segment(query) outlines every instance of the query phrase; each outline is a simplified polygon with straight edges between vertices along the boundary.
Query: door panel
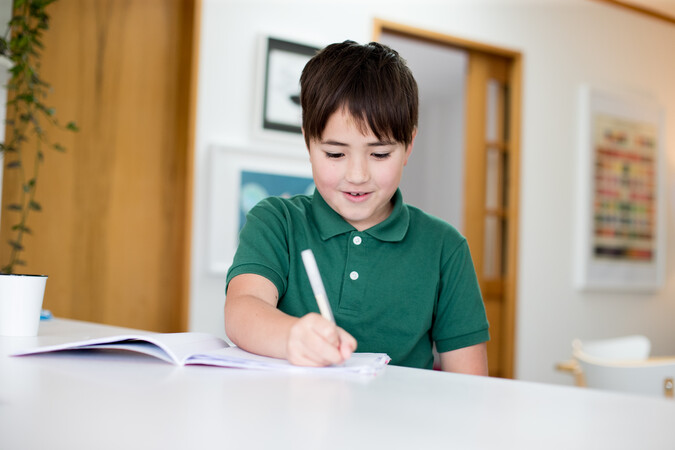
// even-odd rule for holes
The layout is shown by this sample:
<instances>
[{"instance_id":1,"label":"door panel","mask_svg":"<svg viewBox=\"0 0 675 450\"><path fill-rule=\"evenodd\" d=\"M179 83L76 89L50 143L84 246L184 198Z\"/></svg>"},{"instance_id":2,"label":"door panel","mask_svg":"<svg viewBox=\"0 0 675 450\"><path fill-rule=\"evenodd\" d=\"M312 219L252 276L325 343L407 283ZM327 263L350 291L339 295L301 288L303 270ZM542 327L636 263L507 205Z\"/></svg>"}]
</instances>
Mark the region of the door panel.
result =
<instances>
[{"instance_id":1,"label":"door panel","mask_svg":"<svg viewBox=\"0 0 675 450\"><path fill-rule=\"evenodd\" d=\"M468 91L466 107L468 128L467 126L466 169L467 176L465 186L467 211L464 230L471 249L491 328L491 340L488 344L488 353L490 376L512 376L513 335L512 310L515 306L513 291L506 290L504 286L513 286L510 281L515 269L509 255L516 247L509 241L513 236L508 233L515 225L515 210L511 207L510 196L514 190L511 184L515 179L510 177L509 172L513 162L510 122L509 69L511 62L508 58L479 51L469 51Z\"/></svg>"}]
</instances>

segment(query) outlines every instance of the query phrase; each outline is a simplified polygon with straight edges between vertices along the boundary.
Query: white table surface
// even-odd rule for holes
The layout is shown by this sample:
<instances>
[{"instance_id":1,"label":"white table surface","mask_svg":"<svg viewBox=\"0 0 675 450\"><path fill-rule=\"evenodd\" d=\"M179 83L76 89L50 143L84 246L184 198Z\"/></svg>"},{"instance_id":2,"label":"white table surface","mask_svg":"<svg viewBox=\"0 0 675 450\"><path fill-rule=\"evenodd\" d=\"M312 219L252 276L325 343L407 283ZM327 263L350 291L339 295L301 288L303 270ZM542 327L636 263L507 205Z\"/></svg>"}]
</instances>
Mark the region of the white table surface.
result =
<instances>
[{"instance_id":1,"label":"white table surface","mask_svg":"<svg viewBox=\"0 0 675 450\"><path fill-rule=\"evenodd\" d=\"M7 356L11 351L37 343L46 344L70 334L74 339L126 332L130 330L61 319L42 322L39 338L0 338L0 450L45 449L377 449L381 448L408 449L675 449L675 401L518 381L451 374L390 366L375 378L330 375L274 373L200 366L178 367L144 355L83 352L14 357Z\"/></svg>"}]
</instances>

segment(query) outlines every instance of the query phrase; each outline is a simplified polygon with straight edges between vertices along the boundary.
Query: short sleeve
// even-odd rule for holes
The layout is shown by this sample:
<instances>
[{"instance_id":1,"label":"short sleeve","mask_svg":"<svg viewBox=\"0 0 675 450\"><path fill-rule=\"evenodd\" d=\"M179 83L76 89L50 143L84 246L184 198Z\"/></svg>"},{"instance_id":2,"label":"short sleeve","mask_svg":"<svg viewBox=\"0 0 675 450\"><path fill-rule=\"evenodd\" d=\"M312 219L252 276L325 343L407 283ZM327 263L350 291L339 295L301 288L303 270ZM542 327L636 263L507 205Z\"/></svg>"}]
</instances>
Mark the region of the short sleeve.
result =
<instances>
[{"instance_id":1,"label":"short sleeve","mask_svg":"<svg viewBox=\"0 0 675 450\"><path fill-rule=\"evenodd\" d=\"M463 238L442 266L438 304L433 324L432 335L439 352L445 352L481 343L489 340L489 327L482 297L467 242Z\"/></svg>"},{"instance_id":2,"label":"short sleeve","mask_svg":"<svg viewBox=\"0 0 675 450\"><path fill-rule=\"evenodd\" d=\"M287 216L281 202L275 202L273 197L262 201L249 211L246 217L246 222L239 235L239 244L233 260L233 263L228 271L226 280L227 284L237 275L246 274L256 274L264 277L271 281L277 288L280 297L286 292L289 267L289 257L287 233Z\"/></svg>"}]
</instances>

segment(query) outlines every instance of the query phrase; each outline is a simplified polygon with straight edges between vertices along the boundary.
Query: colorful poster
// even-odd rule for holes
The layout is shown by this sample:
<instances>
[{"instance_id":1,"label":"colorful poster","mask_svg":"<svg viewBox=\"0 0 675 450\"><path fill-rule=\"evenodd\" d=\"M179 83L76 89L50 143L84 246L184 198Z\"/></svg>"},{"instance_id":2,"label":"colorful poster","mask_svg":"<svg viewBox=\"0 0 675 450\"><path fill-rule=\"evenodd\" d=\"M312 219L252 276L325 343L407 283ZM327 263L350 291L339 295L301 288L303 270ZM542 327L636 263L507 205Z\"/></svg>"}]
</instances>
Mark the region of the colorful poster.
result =
<instances>
[{"instance_id":1,"label":"colorful poster","mask_svg":"<svg viewBox=\"0 0 675 450\"><path fill-rule=\"evenodd\" d=\"M293 176L241 170L241 180L239 204L239 231L246 222L246 215L250 209L263 199L270 196L279 196L285 198L298 194L313 194L315 186L312 177Z\"/></svg>"},{"instance_id":2,"label":"colorful poster","mask_svg":"<svg viewBox=\"0 0 675 450\"><path fill-rule=\"evenodd\" d=\"M628 120L604 114L595 114L593 123L592 140L595 159L593 198L593 231L592 235L593 259L607 261L642 262L650 263L655 261L656 243L656 195L657 128L654 124Z\"/></svg>"}]
</instances>

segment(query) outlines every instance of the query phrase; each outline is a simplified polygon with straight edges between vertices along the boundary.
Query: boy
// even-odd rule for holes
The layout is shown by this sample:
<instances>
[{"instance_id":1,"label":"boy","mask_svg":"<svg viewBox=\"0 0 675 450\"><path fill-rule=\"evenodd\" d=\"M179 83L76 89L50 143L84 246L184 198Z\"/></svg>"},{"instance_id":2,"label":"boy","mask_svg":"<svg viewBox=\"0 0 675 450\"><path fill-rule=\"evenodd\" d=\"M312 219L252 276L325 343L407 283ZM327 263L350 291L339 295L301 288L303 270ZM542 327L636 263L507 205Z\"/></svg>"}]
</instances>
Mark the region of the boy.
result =
<instances>
[{"instance_id":1,"label":"boy","mask_svg":"<svg viewBox=\"0 0 675 450\"><path fill-rule=\"evenodd\" d=\"M359 351L388 353L393 364L432 369L434 341L439 352L442 370L487 375L486 341L490 338L484 307L466 241L452 226L404 203L398 186L417 132L418 94L416 83L404 60L393 50L379 43L360 44L348 41L327 46L307 63L300 79L303 116L303 134L308 149L316 189L313 196L301 195L289 199L267 198L251 210L241 234L239 247L227 276L225 323L228 336L236 345L255 353L284 358L297 365L319 366L342 363L359 347ZM320 316L299 252L309 247L314 252L338 326Z\"/></svg>"}]
</instances>

